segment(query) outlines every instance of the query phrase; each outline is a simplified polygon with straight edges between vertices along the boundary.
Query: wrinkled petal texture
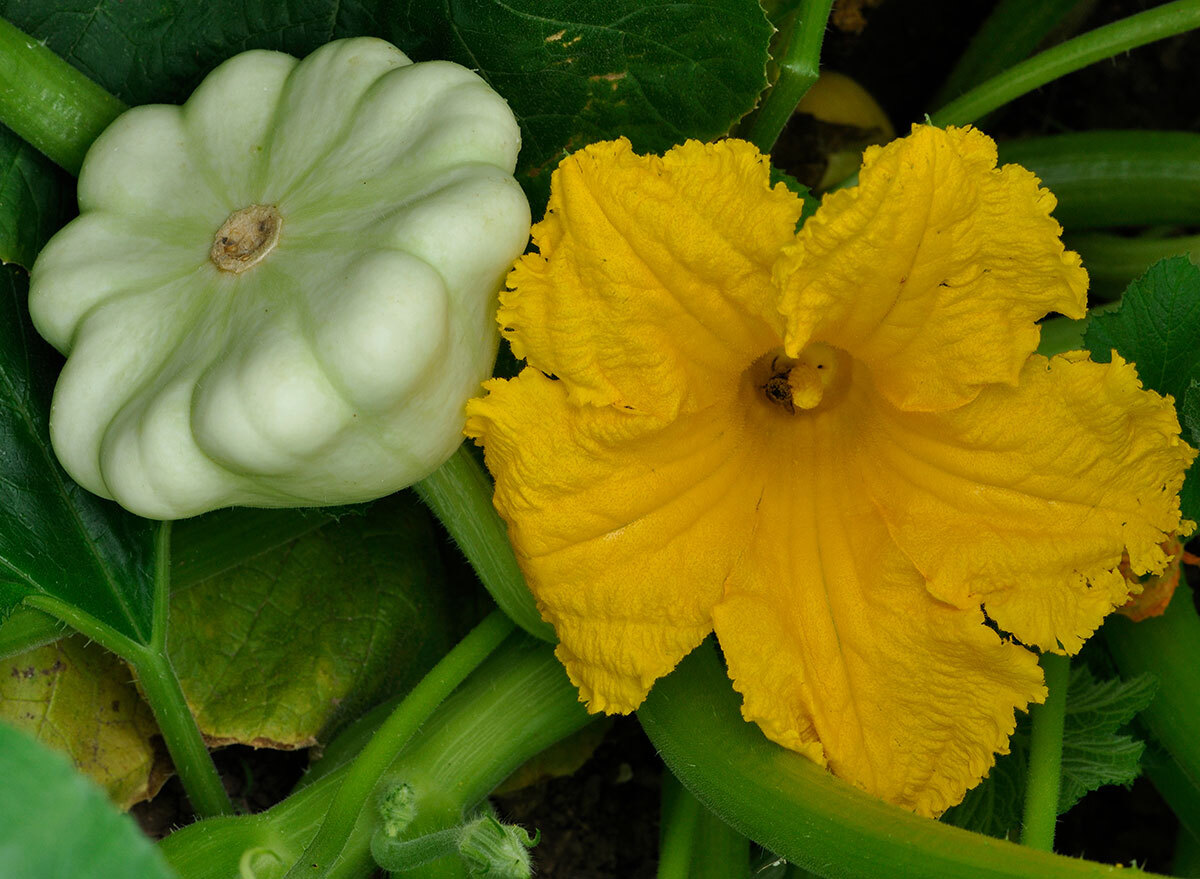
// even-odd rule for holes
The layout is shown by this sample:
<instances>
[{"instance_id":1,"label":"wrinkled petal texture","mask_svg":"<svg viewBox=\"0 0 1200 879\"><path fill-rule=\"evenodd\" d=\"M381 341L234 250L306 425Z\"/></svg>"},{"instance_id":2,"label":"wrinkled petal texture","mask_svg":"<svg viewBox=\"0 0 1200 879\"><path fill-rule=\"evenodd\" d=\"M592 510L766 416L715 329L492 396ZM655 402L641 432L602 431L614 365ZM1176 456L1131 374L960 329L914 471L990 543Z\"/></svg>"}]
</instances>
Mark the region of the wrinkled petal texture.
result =
<instances>
[{"instance_id":1,"label":"wrinkled petal texture","mask_svg":"<svg viewBox=\"0 0 1200 879\"><path fill-rule=\"evenodd\" d=\"M669 417L682 410L697 411L731 390L749 361L777 342L782 326L770 288L770 270L780 248L793 237L802 202L782 185L770 188L766 160L752 145L735 140L706 145L692 141L660 157L634 155L627 140L594 144L572 155L554 172L546 218L532 229L538 251L522 257L508 279L509 290L501 294L500 324L516 355L563 381L572 402L618 406Z\"/></svg>"},{"instance_id":2,"label":"wrinkled petal texture","mask_svg":"<svg viewBox=\"0 0 1200 879\"><path fill-rule=\"evenodd\" d=\"M1126 551L1134 574L1161 573L1170 560L1160 545L1181 526L1178 496L1185 470L1195 454L1179 437L1179 426L1172 402L1142 389L1134 368L1115 355L1111 364L1095 364L1078 352L1050 359L1030 357L1016 387L990 385L970 404L947 413L905 413L878 399L855 437L869 492L900 546L927 578L933 594L962 608L983 606L1000 628L1042 649L1076 651L1109 612L1129 599L1129 585L1118 568Z\"/></svg>"},{"instance_id":3,"label":"wrinkled petal texture","mask_svg":"<svg viewBox=\"0 0 1200 879\"><path fill-rule=\"evenodd\" d=\"M483 441L488 469L496 476L495 505L509 525L509 537L543 616L554 625L560 641L558 655L591 711L629 712L641 703L655 680L668 672L711 631L711 608L721 597L723 583L749 531L747 466L753 462L741 426L725 412L705 411L671 421L614 408L570 404L564 384L527 367L515 380L488 382L488 396L469 403L467 433Z\"/></svg>"},{"instance_id":4,"label":"wrinkled petal texture","mask_svg":"<svg viewBox=\"0 0 1200 879\"><path fill-rule=\"evenodd\" d=\"M1023 168L996 168L994 144L974 130L916 127L912 136L868 153L858 189L831 195L797 235L792 232L798 206L769 187L760 155L737 141L680 147L661 158L635 156L625 141L594 145L564 161L555 177L549 217L534 230L540 253L525 256L511 274L500 323L531 367L468 405L468 433L480 440L496 483L495 499L538 605L560 635L559 655L591 710L627 711L712 628L721 642L744 712L773 740L814 759L871 794L933 817L959 801L1007 749L1017 711L1046 696L1034 647L1073 652L1132 588L1120 569L1157 574L1169 562L1160 544L1182 527L1177 494L1194 452L1182 441L1172 403L1142 388L1130 363L1095 364L1078 352L1049 360L1035 355L1038 318L1051 311L1082 316L1087 279L1076 255L1062 249L1051 195ZM807 375L821 392L799 401L795 390Z\"/></svg>"},{"instance_id":5,"label":"wrinkled petal texture","mask_svg":"<svg viewBox=\"0 0 1200 879\"><path fill-rule=\"evenodd\" d=\"M754 536L714 613L715 625L735 686L744 696L743 715L759 724L769 738L827 764L833 772L873 794L927 815L938 815L987 774L997 752L1005 752L1015 721L1014 710L1044 697L1037 657L986 628L980 608L958 609L931 597L920 574L896 547L868 497L847 439L854 422L840 412L798 422L786 446L772 449L773 480L767 483L756 514Z\"/></svg>"},{"instance_id":6,"label":"wrinkled petal texture","mask_svg":"<svg viewBox=\"0 0 1200 879\"><path fill-rule=\"evenodd\" d=\"M896 405L906 409L936 411L962 405L989 383L1015 384L1026 359L1036 348L1040 334L1034 322L1052 310L1077 319L1084 315L1087 278L1077 254L1063 250L1058 223L1049 216L1056 202L1029 171L1012 164L996 170L996 145L977 130L915 126L911 136L866 151L858 187L828 195L774 269L781 292L780 310L787 316L787 350L792 357L811 341L823 341L845 350L872 368L878 389Z\"/></svg>"}]
</instances>

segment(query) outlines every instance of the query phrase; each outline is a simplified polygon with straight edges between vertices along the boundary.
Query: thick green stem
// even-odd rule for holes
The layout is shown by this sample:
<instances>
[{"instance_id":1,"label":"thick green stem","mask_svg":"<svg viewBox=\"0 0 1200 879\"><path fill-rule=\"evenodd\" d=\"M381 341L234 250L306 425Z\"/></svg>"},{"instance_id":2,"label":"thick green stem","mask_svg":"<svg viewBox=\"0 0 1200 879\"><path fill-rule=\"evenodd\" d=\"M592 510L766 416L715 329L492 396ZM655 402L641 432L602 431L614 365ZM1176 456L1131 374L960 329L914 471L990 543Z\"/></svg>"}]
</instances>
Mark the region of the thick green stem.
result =
<instances>
[{"instance_id":1,"label":"thick green stem","mask_svg":"<svg viewBox=\"0 0 1200 879\"><path fill-rule=\"evenodd\" d=\"M663 776L659 858L656 879L687 879L691 875L692 855L703 806L667 771Z\"/></svg>"},{"instance_id":2,"label":"thick green stem","mask_svg":"<svg viewBox=\"0 0 1200 879\"><path fill-rule=\"evenodd\" d=\"M1071 231L1110 226L1157 225L1192 225L1200 215L1200 134L1174 131L1097 131L1017 140L1000 144L999 153L1000 163L1017 163L1033 171L1056 197L1055 218Z\"/></svg>"},{"instance_id":3,"label":"thick green stem","mask_svg":"<svg viewBox=\"0 0 1200 879\"><path fill-rule=\"evenodd\" d=\"M749 840L735 831L705 808L667 771L663 778L659 860L657 879L748 879L750 868Z\"/></svg>"},{"instance_id":4,"label":"thick green stem","mask_svg":"<svg viewBox=\"0 0 1200 879\"><path fill-rule=\"evenodd\" d=\"M1193 788L1200 789L1200 712L1195 709L1200 703L1200 619L1193 603L1192 590L1182 581L1163 616L1136 623L1120 615L1111 616L1100 631L1124 678L1144 673L1153 674L1160 680L1156 698L1139 716L1140 721L1171 757Z\"/></svg>"},{"instance_id":5,"label":"thick green stem","mask_svg":"<svg viewBox=\"0 0 1200 879\"><path fill-rule=\"evenodd\" d=\"M819 62L822 44L833 0L801 0L796 19L788 44L779 60L779 76L751 122L747 139L765 153L769 153L800 101L819 76Z\"/></svg>"},{"instance_id":6,"label":"thick green stem","mask_svg":"<svg viewBox=\"0 0 1200 879\"><path fill-rule=\"evenodd\" d=\"M233 814L234 808L216 770L206 745L187 703L178 678L166 653L140 648L132 654L124 657L134 671L147 701L151 707L178 774L194 810L200 818Z\"/></svg>"},{"instance_id":7,"label":"thick green stem","mask_svg":"<svg viewBox=\"0 0 1200 879\"><path fill-rule=\"evenodd\" d=\"M409 694L378 730L346 773L323 824L297 864L287 876L324 876L338 858L376 784L418 729L461 682L486 659L513 630L514 623L497 610L484 620L443 658Z\"/></svg>"},{"instance_id":8,"label":"thick green stem","mask_svg":"<svg viewBox=\"0 0 1200 879\"><path fill-rule=\"evenodd\" d=\"M73 175L78 175L85 153L95 139L127 106L55 54L42 43L27 35L5 20L0 19L0 120L25 140Z\"/></svg>"},{"instance_id":9,"label":"thick green stem","mask_svg":"<svg viewBox=\"0 0 1200 879\"><path fill-rule=\"evenodd\" d=\"M1121 295L1130 282L1144 274L1156 261L1173 256L1200 254L1200 235L1157 237L1128 237L1112 234L1093 232L1064 238L1065 246L1080 253L1089 276L1089 298L1093 300L1097 297L1113 299Z\"/></svg>"},{"instance_id":10,"label":"thick green stem","mask_svg":"<svg viewBox=\"0 0 1200 879\"><path fill-rule=\"evenodd\" d=\"M441 468L413 486L422 500L434 513L452 537L500 608L524 630L537 638L551 642L556 640L552 626L542 620L508 541L506 528L492 504L493 487L489 476L464 443Z\"/></svg>"},{"instance_id":11,"label":"thick green stem","mask_svg":"<svg viewBox=\"0 0 1200 879\"><path fill-rule=\"evenodd\" d=\"M638 713L646 731L673 772L708 809L763 847L825 877L921 876L925 879L1066 879L1070 877L1109 877L1122 872L1121 868L1053 854L974 833L924 818L869 796L803 757L769 742L756 727L740 718L739 699L712 644L705 644L686 658L672 674L658 681Z\"/></svg>"},{"instance_id":12,"label":"thick green stem","mask_svg":"<svg viewBox=\"0 0 1200 879\"><path fill-rule=\"evenodd\" d=\"M939 126L968 124L1011 101L1058 78L1096 62L1140 46L1200 27L1200 0L1176 0L1088 32L1034 56L977 86L931 115L932 123Z\"/></svg>"},{"instance_id":13,"label":"thick green stem","mask_svg":"<svg viewBox=\"0 0 1200 879\"><path fill-rule=\"evenodd\" d=\"M1080 0L1001 0L993 9L961 55L933 101L935 106L942 105L1027 58L1055 27L1079 4Z\"/></svg>"},{"instance_id":14,"label":"thick green stem","mask_svg":"<svg viewBox=\"0 0 1200 879\"><path fill-rule=\"evenodd\" d=\"M434 832L456 824L507 776L532 756L591 722L550 646L518 633L509 638L423 725L407 749L383 774L380 784L368 799L372 804L380 788L396 782L410 783L417 794L416 818L407 830L413 834ZM163 840L162 852L180 875L192 879L226 879L237 875L245 841L269 846L290 864L318 830L349 767L341 766L261 815L197 822ZM339 879L370 876L375 869L368 845L380 821L371 808L360 814L345 848L327 875ZM444 874L430 865L422 875Z\"/></svg>"},{"instance_id":15,"label":"thick green stem","mask_svg":"<svg viewBox=\"0 0 1200 879\"><path fill-rule=\"evenodd\" d=\"M1070 663L1069 656L1046 653L1041 659L1048 695L1044 703L1031 708L1031 732L1029 758L1020 843L1044 851L1052 851L1057 820L1061 778L1063 736Z\"/></svg>"}]
</instances>

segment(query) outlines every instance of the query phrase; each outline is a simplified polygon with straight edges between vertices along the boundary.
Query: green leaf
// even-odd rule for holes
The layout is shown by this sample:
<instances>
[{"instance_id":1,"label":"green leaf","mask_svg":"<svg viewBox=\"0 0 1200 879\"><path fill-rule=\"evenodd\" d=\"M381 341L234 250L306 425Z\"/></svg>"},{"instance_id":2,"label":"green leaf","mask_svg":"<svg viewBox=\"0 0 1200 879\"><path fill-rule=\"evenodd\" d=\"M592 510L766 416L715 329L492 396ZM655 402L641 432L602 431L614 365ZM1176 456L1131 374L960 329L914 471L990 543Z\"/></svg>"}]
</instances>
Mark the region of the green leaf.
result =
<instances>
[{"instance_id":1,"label":"green leaf","mask_svg":"<svg viewBox=\"0 0 1200 879\"><path fill-rule=\"evenodd\" d=\"M523 143L517 172L538 217L547 197L550 173L564 155L592 142L626 135L638 151L660 152L689 138L708 140L720 136L753 107L766 82L765 71L772 28L757 0L699 0L685 4L664 0L607 0L583 4L569 0L406 0L392 17L390 39L418 60L446 58L477 70L509 103L522 127Z\"/></svg>"},{"instance_id":2,"label":"green leaf","mask_svg":"<svg viewBox=\"0 0 1200 879\"><path fill-rule=\"evenodd\" d=\"M0 126L0 262L17 264L26 269L30 268L37 254L46 241L59 227L72 210L68 197L71 187L64 185L64 175L47 159L6 128Z\"/></svg>"},{"instance_id":3,"label":"green leaf","mask_svg":"<svg viewBox=\"0 0 1200 879\"><path fill-rule=\"evenodd\" d=\"M1060 815L1075 805L1086 793L1108 784L1130 785L1140 774L1145 744L1118 730L1152 702L1158 683L1149 675L1142 675L1123 681L1117 678L1098 680L1087 666L1077 662L1071 669L1064 726L1061 783L1058 810ZM1029 744L1029 715L1022 715L1010 744L1010 754L999 757L994 768L982 784L969 792L963 802L942 816L950 824L1001 838L1018 826L1022 813Z\"/></svg>"},{"instance_id":4,"label":"green leaf","mask_svg":"<svg viewBox=\"0 0 1200 879\"><path fill-rule=\"evenodd\" d=\"M11 266L0 270L0 473L4 473L0 499L0 616L29 595L46 595L64 601L135 642L149 644L153 597L153 523L132 515L78 487L58 465L49 443L48 416L52 383L58 368L57 356L32 332L25 308L27 282L24 273Z\"/></svg>"},{"instance_id":5,"label":"green leaf","mask_svg":"<svg viewBox=\"0 0 1200 879\"><path fill-rule=\"evenodd\" d=\"M326 739L337 724L383 697L412 685L449 648L452 625L448 598L428 514L408 493L376 503L365 516L352 516L313 531L172 595L170 653L189 703L210 742L289 748L305 747Z\"/></svg>"},{"instance_id":6,"label":"green leaf","mask_svg":"<svg viewBox=\"0 0 1200 879\"><path fill-rule=\"evenodd\" d=\"M14 879L77 879L81 877L105 877L109 879L169 879L174 875L156 848L143 836L132 820L118 812L107 800L102 790L72 768L66 758L45 748L12 727L0 725L0 812L0 875Z\"/></svg>"},{"instance_id":7,"label":"green leaf","mask_svg":"<svg viewBox=\"0 0 1200 879\"><path fill-rule=\"evenodd\" d=\"M772 164L770 168L770 183L772 187L779 183L783 183L787 189L801 198L803 204L801 213L796 226L797 231L801 228L808 218L814 214L821 202L811 194L811 189L791 175Z\"/></svg>"},{"instance_id":8,"label":"green leaf","mask_svg":"<svg viewBox=\"0 0 1200 879\"><path fill-rule=\"evenodd\" d=\"M187 97L207 72L231 55L253 48L275 49L302 57L333 38L370 33L379 35L387 0L206 0L203 4L181 0L61 0L32 3L25 0L5 0L0 3L0 13L29 34L45 41L50 48L127 103L178 102Z\"/></svg>"},{"instance_id":9,"label":"green leaf","mask_svg":"<svg viewBox=\"0 0 1200 879\"><path fill-rule=\"evenodd\" d=\"M232 569L255 557L287 544L308 533L325 526L349 510L362 511L357 508L342 507L318 509L263 509L238 507L219 510L197 517L176 522L172 527L171 542L171 588L174 593Z\"/></svg>"},{"instance_id":10,"label":"green leaf","mask_svg":"<svg viewBox=\"0 0 1200 879\"><path fill-rule=\"evenodd\" d=\"M1090 791L1109 784L1130 785L1141 773L1140 761L1146 745L1118 731L1152 702L1158 685L1157 680L1147 673L1124 681L1117 678L1097 681L1086 666L1077 665L1073 668L1068 697L1062 766L1063 775L1059 801L1059 814L1064 813Z\"/></svg>"},{"instance_id":11,"label":"green leaf","mask_svg":"<svg viewBox=\"0 0 1200 879\"><path fill-rule=\"evenodd\" d=\"M138 693L127 666L113 654L76 636L0 662L0 719L70 757L77 769L102 786L114 803L123 809L154 796L167 776L154 741L159 731L151 712Z\"/></svg>"},{"instance_id":12,"label":"green leaf","mask_svg":"<svg viewBox=\"0 0 1200 879\"><path fill-rule=\"evenodd\" d=\"M32 608L20 607L11 612L0 626L0 660L55 642L71 632L63 622L50 615Z\"/></svg>"},{"instance_id":13,"label":"green leaf","mask_svg":"<svg viewBox=\"0 0 1200 879\"><path fill-rule=\"evenodd\" d=\"M1084 344L1097 362L1110 362L1112 349L1126 360L1135 363L1143 385L1161 394L1173 396L1177 407L1184 407L1192 381L1200 378L1200 270L1185 257L1175 257L1158 261L1140 278L1129 284L1118 309L1093 317L1084 336ZM1181 499L1183 516L1195 520L1200 516L1200 465L1196 462L1189 468ZM1195 446L1200 436L1184 416L1184 440Z\"/></svg>"}]
</instances>

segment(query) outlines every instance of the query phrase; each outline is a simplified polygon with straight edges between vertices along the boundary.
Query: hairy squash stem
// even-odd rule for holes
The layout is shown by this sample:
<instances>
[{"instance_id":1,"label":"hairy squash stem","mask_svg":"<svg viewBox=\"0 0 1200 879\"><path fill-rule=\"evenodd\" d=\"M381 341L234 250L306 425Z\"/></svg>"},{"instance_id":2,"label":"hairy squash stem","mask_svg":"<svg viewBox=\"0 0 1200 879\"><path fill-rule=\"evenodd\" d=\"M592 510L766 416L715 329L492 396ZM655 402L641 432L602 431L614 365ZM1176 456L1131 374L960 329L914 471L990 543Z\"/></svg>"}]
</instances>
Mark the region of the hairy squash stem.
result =
<instances>
[{"instance_id":1,"label":"hairy squash stem","mask_svg":"<svg viewBox=\"0 0 1200 879\"><path fill-rule=\"evenodd\" d=\"M751 121L747 139L765 153L769 153L800 101L818 78L820 52L833 0L801 0L794 25L785 48L779 60L779 75Z\"/></svg>"},{"instance_id":2,"label":"hairy squash stem","mask_svg":"<svg viewBox=\"0 0 1200 879\"><path fill-rule=\"evenodd\" d=\"M659 862L656 875L657 879L687 879L692 875L693 851L696 841L700 815L704 808L670 773L664 773L662 787L662 800L660 824Z\"/></svg>"},{"instance_id":3,"label":"hairy squash stem","mask_svg":"<svg viewBox=\"0 0 1200 879\"><path fill-rule=\"evenodd\" d=\"M1140 46L1200 27L1200 0L1176 0L1090 31L1043 52L989 79L944 106L930 116L931 123L940 126L968 124L1011 101L1058 78L1094 63Z\"/></svg>"},{"instance_id":4,"label":"hairy squash stem","mask_svg":"<svg viewBox=\"0 0 1200 879\"><path fill-rule=\"evenodd\" d=\"M525 631L543 641L556 642L553 628L542 619L521 573L507 537L506 527L493 506L491 480L465 442L438 470L412 487L445 527L499 607Z\"/></svg>"},{"instance_id":5,"label":"hairy squash stem","mask_svg":"<svg viewBox=\"0 0 1200 879\"><path fill-rule=\"evenodd\" d=\"M416 686L384 722L349 768L338 789L325 820L300 860L288 873L289 877L325 875L325 871L337 860L376 784L418 729L438 707L515 629L513 622L502 611L493 611L444 657Z\"/></svg>"},{"instance_id":6,"label":"hairy squash stem","mask_svg":"<svg viewBox=\"0 0 1200 879\"><path fill-rule=\"evenodd\" d=\"M971 40L933 100L935 106L943 105L983 82L1027 58L1037 47L1079 4L1079 0L1000 0Z\"/></svg>"},{"instance_id":7,"label":"hairy squash stem","mask_svg":"<svg viewBox=\"0 0 1200 879\"><path fill-rule=\"evenodd\" d=\"M1200 214L1200 133L1168 131L1100 131L1040 137L1002 143L999 149L1000 161L1017 163L1033 171L1056 196L1055 218L1071 231L1108 226L1154 225L1192 225Z\"/></svg>"},{"instance_id":8,"label":"hairy squash stem","mask_svg":"<svg viewBox=\"0 0 1200 879\"><path fill-rule=\"evenodd\" d=\"M701 805L671 773L664 773L663 780L659 863L656 879L750 879L750 859L749 840L726 824Z\"/></svg>"},{"instance_id":9,"label":"hairy squash stem","mask_svg":"<svg viewBox=\"0 0 1200 879\"><path fill-rule=\"evenodd\" d=\"M233 814L234 810L191 712L166 650L170 559L170 527L163 522L156 532L153 624L149 645L139 644L60 599L44 595L26 597L26 604L53 615L126 661L133 670L158 725L170 755L194 810L201 818Z\"/></svg>"},{"instance_id":10,"label":"hairy squash stem","mask_svg":"<svg viewBox=\"0 0 1200 879\"><path fill-rule=\"evenodd\" d=\"M1129 677L1148 672L1160 679L1156 698L1139 716L1139 720L1173 760L1192 788L1200 789L1200 713L1195 709L1200 703L1200 618L1194 605L1192 592L1181 575L1181 582L1163 616L1135 623L1122 616L1111 617L1100 630L1122 676Z\"/></svg>"},{"instance_id":11,"label":"hairy squash stem","mask_svg":"<svg viewBox=\"0 0 1200 879\"><path fill-rule=\"evenodd\" d=\"M17 134L71 174L78 175L85 153L97 136L125 109L126 105L54 53L42 43L19 30L8 21L0 18L0 120Z\"/></svg>"},{"instance_id":12,"label":"hairy squash stem","mask_svg":"<svg viewBox=\"0 0 1200 879\"><path fill-rule=\"evenodd\" d=\"M460 687L426 721L396 761L386 767L364 810L358 803L351 835L334 864L307 874L335 879L365 879L376 871L368 846L380 822L374 807L377 794L392 783L408 783L416 791L415 818L408 832L411 837L435 832L460 823L503 779L539 752L591 722L549 645L516 632L481 664ZM262 864L293 864L331 810L331 802L353 764L339 766L262 814L196 822L164 839L160 847L171 866L188 879L225 879L242 874L245 862L257 858ZM429 868L431 876L466 876L448 859Z\"/></svg>"},{"instance_id":13,"label":"hairy squash stem","mask_svg":"<svg viewBox=\"0 0 1200 879\"><path fill-rule=\"evenodd\" d=\"M1061 784L1061 769L1064 725L1070 663L1069 656L1046 653L1040 657L1048 693L1045 703L1031 707L1031 735L1026 790L1020 839L1021 844L1046 851L1052 851L1056 825Z\"/></svg>"},{"instance_id":14,"label":"hairy squash stem","mask_svg":"<svg viewBox=\"0 0 1200 879\"><path fill-rule=\"evenodd\" d=\"M1141 276L1156 262L1165 258L1200 253L1200 235L1134 238L1097 232L1068 236L1063 240L1068 248L1079 253L1090 275L1089 299L1113 299L1119 297L1131 281Z\"/></svg>"}]
</instances>

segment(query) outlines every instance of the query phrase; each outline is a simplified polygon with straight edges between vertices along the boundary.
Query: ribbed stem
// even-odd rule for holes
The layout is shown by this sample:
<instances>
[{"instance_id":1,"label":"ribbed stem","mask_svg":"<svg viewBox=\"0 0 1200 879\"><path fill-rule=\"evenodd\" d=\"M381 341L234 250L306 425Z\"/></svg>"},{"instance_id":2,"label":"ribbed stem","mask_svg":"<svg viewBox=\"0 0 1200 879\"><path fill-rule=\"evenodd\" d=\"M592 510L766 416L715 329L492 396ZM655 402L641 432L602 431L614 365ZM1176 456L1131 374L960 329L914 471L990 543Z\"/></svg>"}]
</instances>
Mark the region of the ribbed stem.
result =
<instances>
[{"instance_id":1,"label":"ribbed stem","mask_svg":"<svg viewBox=\"0 0 1200 879\"><path fill-rule=\"evenodd\" d=\"M513 630L515 624L503 613L496 611L479 624L431 670L390 715L348 769L322 825L297 864L288 872L287 877L325 876L339 857L363 809L380 779L418 729L461 682L485 660Z\"/></svg>"}]
</instances>

